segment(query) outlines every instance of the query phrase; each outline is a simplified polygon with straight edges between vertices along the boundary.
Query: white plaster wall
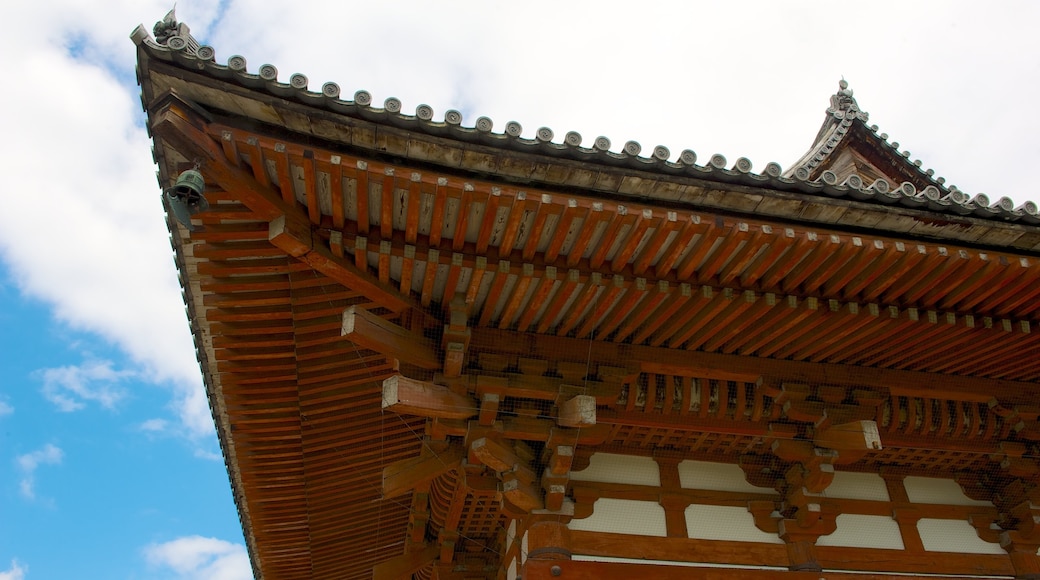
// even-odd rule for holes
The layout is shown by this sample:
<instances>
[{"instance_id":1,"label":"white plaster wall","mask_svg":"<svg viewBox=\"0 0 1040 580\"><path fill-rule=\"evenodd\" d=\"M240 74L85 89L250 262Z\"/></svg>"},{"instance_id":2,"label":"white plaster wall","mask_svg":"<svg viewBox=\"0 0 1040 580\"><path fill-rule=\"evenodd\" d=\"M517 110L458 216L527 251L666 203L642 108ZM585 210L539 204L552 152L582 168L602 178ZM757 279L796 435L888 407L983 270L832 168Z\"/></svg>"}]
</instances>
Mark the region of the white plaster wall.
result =
<instances>
[{"instance_id":1,"label":"white plaster wall","mask_svg":"<svg viewBox=\"0 0 1040 580\"><path fill-rule=\"evenodd\" d=\"M992 502L973 500L965 495L957 482L951 479L934 478L915 476L909 476L904 479L904 484L910 502L914 503L937 504L964 505L992 506Z\"/></svg>"},{"instance_id":2,"label":"white plaster wall","mask_svg":"<svg viewBox=\"0 0 1040 580\"><path fill-rule=\"evenodd\" d=\"M827 497L865 500L882 501L886 502L890 500L884 479L873 473L843 472L836 472L833 481L826 489L823 495Z\"/></svg>"},{"instance_id":3,"label":"white plaster wall","mask_svg":"<svg viewBox=\"0 0 1040 580\"><path fill-rule=\"evenodd\" d=\"M649 457L602 453L594 453L590 459L590 465L582 471L571 472L570 479L576 481L588 481L651 486L660 486L660 477L658 465L653 459Z\"/></svg>"},{"instance_id":4,"label":"white plaster wall","mask_svg":"<svg viewBox=\"0 0 1040 580\"><path fill-rule=\"evenodd\" d=\"M515 560L510 560L510 561L506 568L507 576L507 580L516 580L518 575L516 571L517 565Z\"/></svg>"},{"instance_id":5,"label":"white plaster wall","mask_svg":"<svg viewBox=\"0 0 1040 580\"><path fill-rule=\"evenodd\" d=\"M836 517L837 530L831 534L820 537L817 542L817 546L834 546L902 550L904 546L897 522L890 517L886 516L847 514L842 514Z\"/></svg>"},{"instance_id":6,"label":"white plaster wall","mask_svg":"<svg viewBox=\"0 0 1040 580\"><path fill-rule=\"evenodd\" d=\"M998 544L987 542L979 538L974 528L967 521L959 520L930 519L926 518L918 521L917 527L925 550L930 551L981 554L1007 554Z\"/></svg>"},{"instance_id":7,"label":"white plaster wall","mask_svg":"<svg viewBox=\"0 0 1040 580\"><path fill-rule=\"evenodd\" d=\"M775 493L774 489L754 486L747 482L743 471L738 465L688 460L684 460L677 465L682 488L727 491L761 493Z\"/></svg>"},{"instance_id":8,"label":"white plaster wall","mask_svg":"<svg viewBox=\"0 0 1040 580\"><path fill-rule=\"evenodd\" d=\"M777 534L764 532L755 526L752 514L744 507L702 505L695 504L687 507L685 515L689 538L700 539L737 541L748 542L759 542L779 544L783 543Z\"/></svg>"},{"instance_id":9,"label":"white plaster wall","mask_svg":"<svg viewBox=\"0 0 1040 580\"><path fill-rule=\"evenodd\" d=\"M573 520L567 525L570 530L606 532L650 536L667 537L667 531L664 508L656 502L601 498L594 503L592 515L587 518Z\"/></svg>"}]
</instances>

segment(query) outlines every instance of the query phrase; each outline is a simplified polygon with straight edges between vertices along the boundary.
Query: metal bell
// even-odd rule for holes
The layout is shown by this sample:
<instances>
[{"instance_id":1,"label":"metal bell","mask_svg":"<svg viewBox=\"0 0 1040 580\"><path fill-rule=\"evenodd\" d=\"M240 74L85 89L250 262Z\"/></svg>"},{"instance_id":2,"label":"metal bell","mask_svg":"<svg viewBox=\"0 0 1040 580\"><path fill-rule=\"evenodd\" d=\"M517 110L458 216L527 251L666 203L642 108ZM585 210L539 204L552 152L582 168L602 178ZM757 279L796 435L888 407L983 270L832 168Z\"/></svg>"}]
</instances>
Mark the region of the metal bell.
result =
<instances>
[{"instance_id":1,"label":"metal bell","mask_svg":"<svg viewBox=\"0 0 1040 580\"><path fill-rule=\"evenodd\" d=\"M190 231L195 229L191 222L191 215L207 209L209 205L203 194L205 187L205 180L199 171L195 169L189 169L180 174L174 186L164 192L170 210L177 221Z\"/></svg>"},{"instance_id":2,"label":"metal bell","mask_svg":"<svg viewBox=\"0 0 1040 580\"><path fill-rule=\"evenodd\" d=\"M201 198L205 188L205 182L201 173L193 168L182 172L179 176L173 189L174 195L181 197L190 203Z\"/></svg>"}]
</instances>

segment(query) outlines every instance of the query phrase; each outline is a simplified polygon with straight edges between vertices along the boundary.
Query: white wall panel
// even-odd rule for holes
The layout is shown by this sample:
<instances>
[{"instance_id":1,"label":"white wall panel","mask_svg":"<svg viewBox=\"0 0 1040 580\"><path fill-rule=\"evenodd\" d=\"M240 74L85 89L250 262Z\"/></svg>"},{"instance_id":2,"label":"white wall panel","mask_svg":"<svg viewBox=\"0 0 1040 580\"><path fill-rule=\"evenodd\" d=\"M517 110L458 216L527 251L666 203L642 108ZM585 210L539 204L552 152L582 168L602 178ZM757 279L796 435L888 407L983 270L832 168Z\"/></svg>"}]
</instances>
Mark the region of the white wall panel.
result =
<instances>
[{"instance_id":1,"label":"white wall panel","mask_svg":"<svg viewBox=\"0 0 1040 580\"><path fill-rule=\"evenodd\" d=\"M966 505L992 506L992 502L973 500L965 495L957 482L951 479L947 479L913 476L909 476L904 479L904 483L910 502L916 503L937 504Z\"/></svg>"},{"instance_id":2,"label":"white wall panel","mask_svg":"<svg viewBox=\"0 0 1040 580\"><path fill-rule=\"evenodd\" d=\"M849 514L841 514L836 519L837 529L832 534L820 537L817 542L818 546L854 547L902 550L904 547L897 522L888 516L880 516Z\"/></svg>"},{"instance_id":3,"label":"white wall panel","mask_svg":"<svg viewBox=\"0 0 1040 580\"><path fill-rule=\"evenodd\" d=\"M742 491L756 493L775 493L774 489L753 486L745 480L744 472L738 465L688 460L679 462L678 469L682 488L724 491Z\"/></svg>"},{"instance_id":4,"label":"white wall panel","mask_svg":"<svg viewBox=\"0 0 1040 580\"><path fill-rule=\"evenodd\" d=\"M584 470L571 472L570 480L579 481L588 481L653 486L660 486L660 478L658 465L653 459L649 457L602 453L594 453L590 459L590 465Z\"/></svg>"},{"instance_id":5,"label":"white wall panel","mask_svg":"<svg viewBox=\"0 0 1040 580\"><path fill-rule=\"evenodd\" d=\"M572 520L568 525L568 529L577 530L666 537L667 533L664 508L655 502L601 498L595 502L592 515L587 518Z\"/></svg>"},{"instance_id":6,"label":"white wall panel","mask_svg":"<svg viewBox=\"0 0 1040 580\"><path fill-rule=\"evenodd\" d=\"M746 508L729 506L716 506L695 504L687 507L685 514L689 538L702 539L782 544L783 542L776 534L764 532L755 526L753 516Z\"/></svg>"},{"instance_id":7,"label":"white wall panel","mask_svg":"<svg viewBox=\"0 0 1040 580\"><path fill-rule=\"evenodd\" d=\"M885 482L879 475L872 473L844 472L835 472L835 477L823 494L826 497L882 501L886 502L890 500Z\"/></svg>"},{"instance_id":8,"label":"white wall panel","mask_svg":"<svg viewBox=\"0 0 1040 580\"><path fill-rule=\"evenodd\" d=\"M917 527L925 550L930 551L982 554L1007 554L998 544L987 542L979 538L974 528L969 522L961 520L954 520L932 519L925 518L918 521Z\"/></svg>"}]
</instances>

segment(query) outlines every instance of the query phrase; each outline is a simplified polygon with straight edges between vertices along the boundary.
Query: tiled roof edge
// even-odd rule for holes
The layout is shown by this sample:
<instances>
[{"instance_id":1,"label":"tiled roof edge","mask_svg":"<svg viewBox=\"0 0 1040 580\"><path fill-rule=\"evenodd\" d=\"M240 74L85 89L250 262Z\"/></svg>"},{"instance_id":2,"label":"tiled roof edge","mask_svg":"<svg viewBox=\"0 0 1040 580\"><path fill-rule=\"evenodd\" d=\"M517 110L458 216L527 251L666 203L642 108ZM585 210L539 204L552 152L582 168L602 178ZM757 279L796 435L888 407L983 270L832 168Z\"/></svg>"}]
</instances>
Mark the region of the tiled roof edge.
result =
<instances>
[{"instance_id":1,"label":"tiled roof edge","mask_svg":"<svg viewBox=\"0 0 1040 580\"><path fill-rule=\"evenodd\" d=\"M1010 198L1003 197L993 203L984 193L971 197L952 186L946 187L914 163L934 184L921 191L908 182L893 186L883 179L867 185L855 176L839 184L834 173L826 171L815 181L808 181L811 168L819 164L848 131L854 121L865 122L869 115L859 109L844 80L828 111L839 124L830 137L820 142L790 170L784 172L778 163L769 162L761 173L753 173L750 159L740 157L729 169L727 159L719 153L710 157L706 165L697 165L697 154L689 149L682 151L675 162L669 160L671 153L666 146L656 146L650 156L640 156L642 148L638 142L627 141L620 152L612 152L610 139L603 136L595 138L591 147L582 147L583 137L575 132L568 132L561 142L554 142L555 134L549 127L538 128L533 139L522 138L522 126L516 121L507 122L502 133L493 132L494 122L486 117L479 117L472 127L464 127L462 113L456 110L445 111L442 121L435 121L433 107L420 103L413 116L403 113L401 100L387 97L382 108L373 106L371 93L357 90L351 100L340 99L340 86L333 82L325 82L318 93L308 89L309 79L302 73L291 74L288 83L279 82L277 68L270 64L261 65L255 74L248 72L245 57L238 55L229 56L226 66L215 62L215 50L207 45L199 45L188 31L188 26L172 21L172 10L165 20L157 22L155 39L142 24L132 32L131 39L150 56L278 97L350 116L439 136L514 150L582 161L754 186L770 186L781 190L915 208L962 216L970 215L1000 221L1040 224L1040 210L1034 202L1028 201L1017 207ZM898 153L898 143L888 143L886 134L880 134L879 139Z\"/></svg>"},{"instance_id":2,"label":"tiled roof edge","mask_svg":"<svg viewBox=\"0 0 1040 580\"><path fill-rule=\"evenodd\" d=\"M786 176L807 181L813 171L827 160L840 143L850 134L854 124L858 123L895 157L905 159L904 167L916 171L921 179L930 184L920 191L911 183L905 182L893 189L887 181L880 180L872 184L863 184L861 178L853 174L842 185L850 186L849 197L860 200L873 199L882 203L895 204L941 212L1036 224L1040 222L1037 204L1029 200L1018 206L1007 196L994 201L982 193L971 196L952 185L947 186L945 178L935 176L934 170L924 168L920 159L910 160L911 152L899 150L900 143L889 140L888 134L879 132L878 125L867 125L869 114L861 109L846 81L841 79L837 93L831 96L831 102L827 112L828 118L817 137L813 147L786 172ZM837 183L837 175L825 170L816 181L831 184ZM872 190L868 194L864 189Z\"/></svg>"}]
</instances>

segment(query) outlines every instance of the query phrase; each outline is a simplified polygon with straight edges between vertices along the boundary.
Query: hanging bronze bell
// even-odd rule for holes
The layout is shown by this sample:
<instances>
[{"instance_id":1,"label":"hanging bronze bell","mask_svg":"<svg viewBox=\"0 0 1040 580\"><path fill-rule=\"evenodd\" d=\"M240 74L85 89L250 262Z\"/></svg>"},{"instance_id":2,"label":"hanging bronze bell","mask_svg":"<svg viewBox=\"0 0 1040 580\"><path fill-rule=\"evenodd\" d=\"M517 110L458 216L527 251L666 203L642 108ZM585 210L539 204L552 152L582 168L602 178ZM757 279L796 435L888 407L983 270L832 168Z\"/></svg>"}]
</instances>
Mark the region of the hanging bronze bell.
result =
<instances>
[{"instance_id":1,"label":"hanging bronze bell","mask_svg":"<svg viewBox=\"0 0 1040 580\"><path fill-rule=\"evenodd\" d=\"M189 231L193 231L196 229L191 222L191 216L208 208L208 203L203 194L205 187L205 182L201 173L196 169L190 169L182 172L178 177L174 186L166 190L164 194L173 217Z\"/></svg>"},{"instance_id":2,"label":"hanging bronze bell","mask_svg":"<svg viewBox=\"0 0 1040 580\"><path fill-rule=\"evenodd\" d=\"M184 199L190 203L199 200L202 196L205 189L205 182L201 173L193 168L182 172L178 177L175 185L173 189L173 194Z\"/></svg>"}]
</instances>

